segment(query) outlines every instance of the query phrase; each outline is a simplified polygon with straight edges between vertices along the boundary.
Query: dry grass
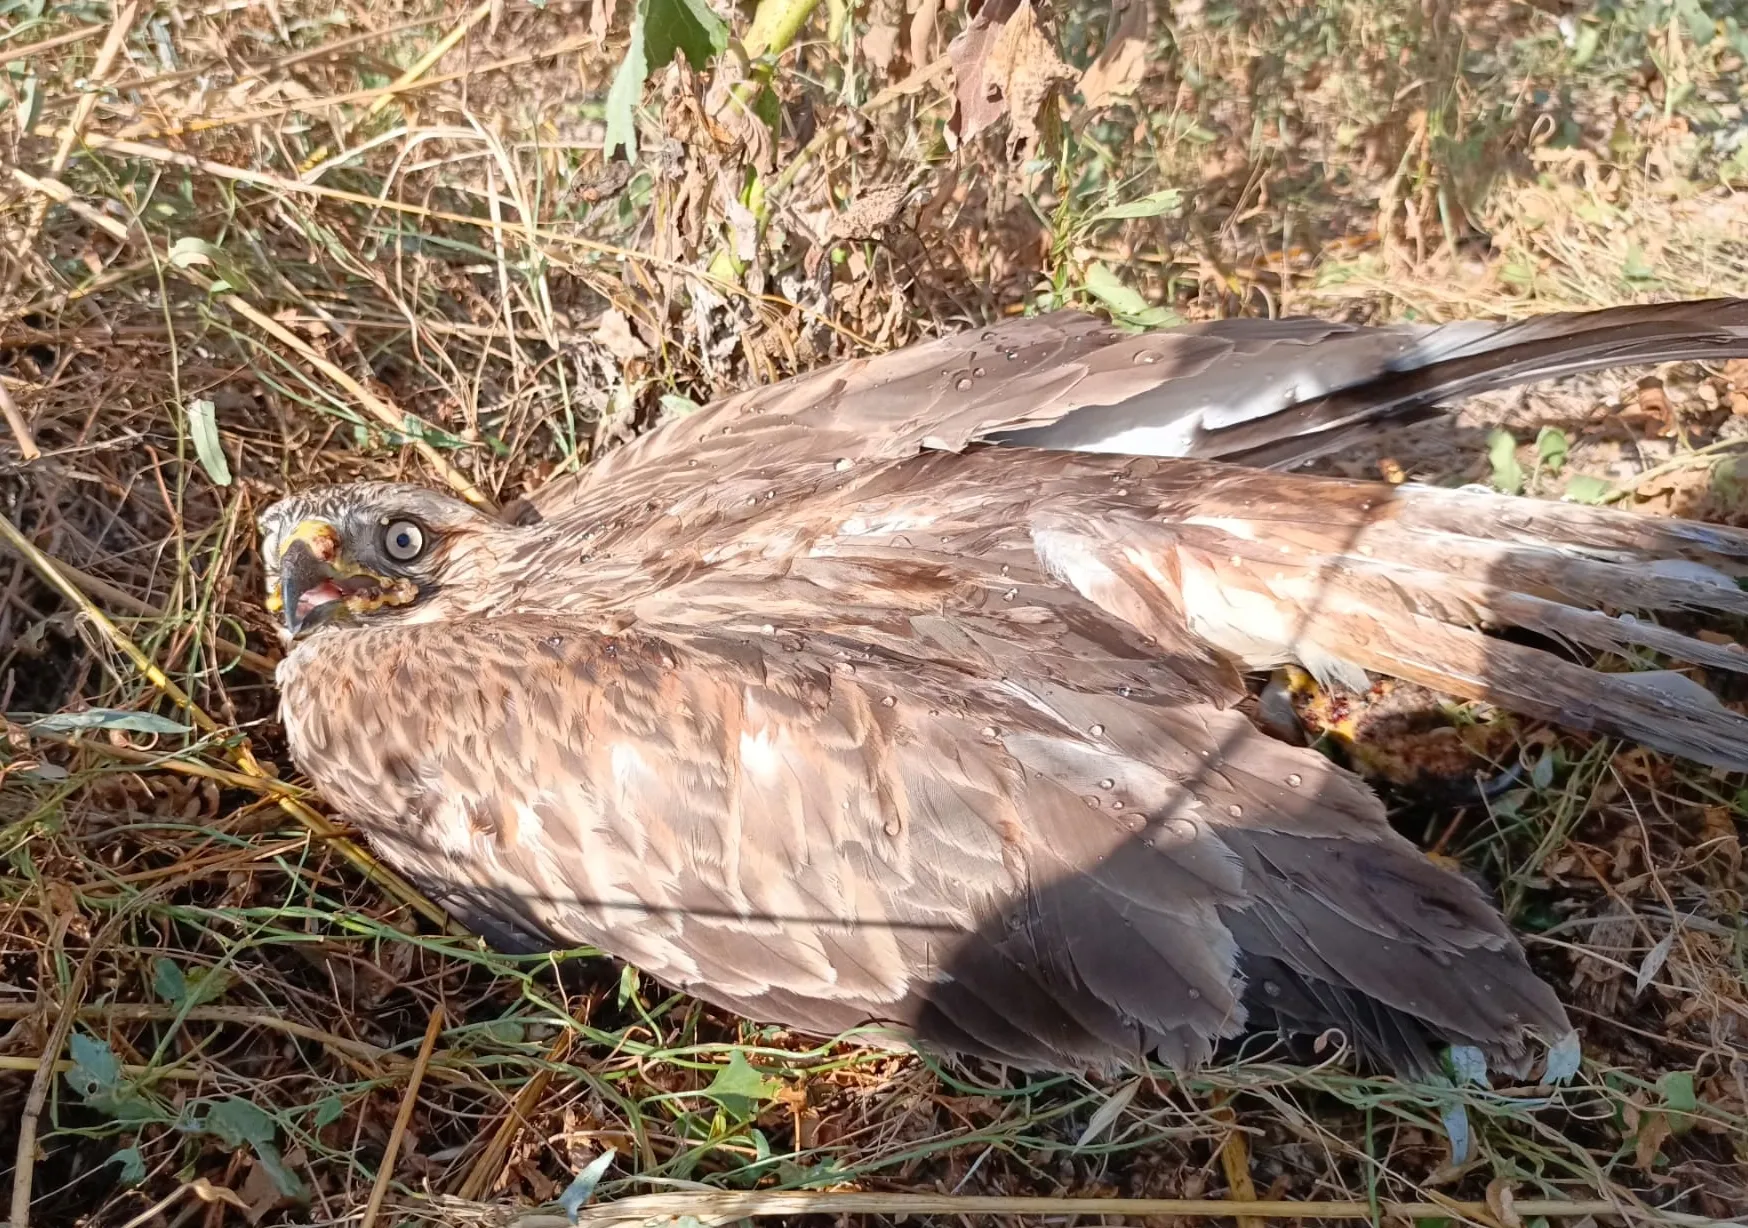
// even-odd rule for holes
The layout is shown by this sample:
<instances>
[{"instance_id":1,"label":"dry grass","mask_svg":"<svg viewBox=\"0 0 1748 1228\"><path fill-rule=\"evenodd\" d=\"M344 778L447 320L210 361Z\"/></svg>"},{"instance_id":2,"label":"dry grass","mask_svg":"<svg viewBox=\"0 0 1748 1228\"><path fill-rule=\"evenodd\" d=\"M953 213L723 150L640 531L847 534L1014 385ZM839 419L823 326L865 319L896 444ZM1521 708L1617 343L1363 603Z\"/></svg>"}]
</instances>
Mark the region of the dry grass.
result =
<instances>
[{"instance_id":1,"label":"dry grass","mask_svg":"<svg viewBox=\"0 0 1748 1228\"><path fill-rule=\"evenodd\" d=\"M902 76L941 55L963 5L917 20L896 0L868 0L832 39L822 9L780 63L783 124L767 176L768 227L738 274L719 251L743 224L715 172L758 158L699 110L705 82L678 68L652 78L635 167L602 162L603 96L625 46L624 12L596 39L591 4L153 4L0 5L0 509L43 558L0 549L0 1104L0 1188L29 1195L32 1224L485 1223L553 1199L605 1148L616 1151L596 1198L709 1189L837 1189L946 1195L1302 1199L1400 1218L1390 1204L1467 1200L1448 1216L1514 1225L1598 1199L1645 1223L1735 1215L1748 1201L1748 973L1742 927L1742 785L1625 747L1523 730L1524 783L1482 808L1410 788L1393 795L1405 827L1487 875L1582 1024L1587 1059L1569 1088L1421 1088L1255 1053L1195 1077L1104 1084L956 1069L742 1025L594 960L511 960L446 934L307 807L274 728L270 635L249 525L264 501L312 481L393 473L467 488L500 503L691 403L825 361L1028 307L1095 302L1100 262L1147 300L1188 316L1269 311L1440 317L1748 290L1744 14L1627 0L1567 20L1533 7L1391 0L1156 5L1136 100L1093 111L1070 102L1033 163L1007 164L1001 127L954 154L943 144L951 75ZM1649 391L1617 379L1483 407L1413 460L1413 439L1390 444L1393 460L1452 479L1486 475L1485 430L1556 417L1574 445L1569 466L1608 476L1628 502L1741 516L1732 452L1748 378L1684 369ZM1107 37L1108 7L1059 14L1060 45L1082 65ZM1182 201L1157 217L1101 219L1108 206L1173 187ZM1103 1222L1182 1222L1195 1207L1133 1204ZM217 423L229 484L196 454L205 413ZM888 1222L900 1207L857 1203L808 1222ZM1448 1129L1462 1119L1473 1154L1454 1163Z\"/></svg>"}]
</instances>

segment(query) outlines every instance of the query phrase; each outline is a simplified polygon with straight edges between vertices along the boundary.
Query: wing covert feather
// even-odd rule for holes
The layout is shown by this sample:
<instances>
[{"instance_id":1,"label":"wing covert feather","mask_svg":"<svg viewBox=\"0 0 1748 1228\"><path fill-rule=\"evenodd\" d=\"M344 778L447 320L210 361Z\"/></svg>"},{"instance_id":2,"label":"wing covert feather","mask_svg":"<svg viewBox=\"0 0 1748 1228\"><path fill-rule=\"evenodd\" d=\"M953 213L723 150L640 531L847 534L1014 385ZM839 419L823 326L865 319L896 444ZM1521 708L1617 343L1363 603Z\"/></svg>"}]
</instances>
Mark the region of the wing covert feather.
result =
<instances>
[{"instance_id":1,"label":"wing covert feather","mask_svg":"<svg viewBox=\"0 0 1748 1228\"><path fill-rule=\"evenodd\" d=\"M1348 1001L1361 1037L1401 1064L1426 1061L1407 1040L1427 1032L1520 1042L1523 1029L1563 1025L1559 1004L1531 975L1498 918L1468 882L1436 869L1390 830L1368 789L1318 755L1269 740L1229 708L1077 691L1039 678L968 676L928 662L872 656L855 664L722 636L582 633L554 618L512 616L434 627L378 627L299 647L281 668L285 718L295 757L408 875L556 944L592 944L729 1010L827 1035L875 1021L948 1049L1055 1068L1125 1065L1147 1050L1192 1065L1257 1017L1293 1024L1292 1001L1262 1001L1252 972L1267 971L1280 994ZM1481 951L1532 989L1482 1005L1423 985L1446 961ZM1429 969L1398 992L1376 952Z\"/></svg>"}]
</instances>

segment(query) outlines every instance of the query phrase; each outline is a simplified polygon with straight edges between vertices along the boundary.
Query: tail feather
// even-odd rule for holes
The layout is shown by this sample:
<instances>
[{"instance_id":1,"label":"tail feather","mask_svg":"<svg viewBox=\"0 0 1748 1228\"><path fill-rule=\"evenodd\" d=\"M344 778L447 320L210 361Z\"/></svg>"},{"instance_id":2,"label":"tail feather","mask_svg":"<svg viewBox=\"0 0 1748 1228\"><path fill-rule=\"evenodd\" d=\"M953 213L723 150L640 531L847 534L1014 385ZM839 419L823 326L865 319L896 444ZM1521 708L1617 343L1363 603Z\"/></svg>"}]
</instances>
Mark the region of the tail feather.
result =
<instances>
[{"instance_id":1,"label":"tail feather","mask_svg":"<svg viewBox=\"0 0 1748 1228\"><path fill-rule=\"evenodd\" d=\"M1185 497L1169 505L1173 521L1220 524L1241 534L1278 543L1291 543L1295 534L1326 550L1332 541L1344 541L1353 552L1385 555L1387 550L1446 550L1463 539L1519 548L1532 554L1554 551L1571 560L1622 563L1661 563L1656 574L1682 577L1681 560L1703 564L1733 575L1748 574L1748 531L1679 518L1652 517L1605 507L1412 484L1396 485L1309 475L1282 476L1222 464L1199 467ZM1497 551L1486 560L1489 567L1511 559Z\"/></svg>"},{"instance_id":2,"label":"tail feather","mask_svg":"<svg viewBox=\"0 0 1748 1228\"><path fill-rule=\"evenodd\" d=\"M1247 540L1228 557L1222 583L1234 583L1233 559L1251 572L1247 582L1283 603L1298 602L1315 616L1298 634L1322 643L1313 628L1328 619L1386 611L1474 628L1517 628L1537 632L1562 642L1631 656L1635 650L1650 650L1693 665L1748 674L1748 652L1736 643L1714 644L1635 616L1634 611L1707 611L1748 616L1748 593L1699 578L1650 577L1624 565L1593 565L1581 584L1549 585L1538 572L1565 573L1570 562L1551 552L1506 561L1491 575L1473 575L1459 538L1443 544L1443 568L1396 553L1387 559L1349 554L1316 556L1308 566L1282 569L1279 558ZM1204 568L1218 568L1219 541L1194 540L1186 533L1181 546L1197 548ZM1623 611L1613 617L1590 607L1602 604Z\"/></svg>"},{"instance_id":3,"label":"tail feather","mask_svg":"<svg viewBox=\"0 0 1748 1228\"><path fill-rule=\"evenodd\" d=\"M1748 770L1748 718L1727 708L1701 684L1669 669L1615 673L1578 664L1551 652L1483 634L1512 627L1636 661L1653 653L1679 666L1748 674L1748 653L1740 644L1709 642L1639 615L1672 613L1748 617L1748 597L1736 580L1748 571L1748 533L1688 521L1658 519L1598 508L1460 491L1340 481L1212 467L1153 520L1101 516L1068 530L1059 519L1036 540L1058 573L1088 597L1162 638L1183 627L1251 669L1295 662L1321 678L1364 688L1366 671L1393 676L1571 728L1626 737L1659 750L1731 770ZM1146 602L1132 595L1144 583L1168 614L1149 623Z\"/></svg>"},{"instance_id":4,"label":"tail feather","mask_svg":"<svg viewBox=\"0 0 1748 1228\"><path fill-rule=\"evenodd\" d=\"M1576 730L1617 735L1658 750L1729 770L1748 771L1748 719L1725 708L1708 690L1682 675L1669 670L1609 674L1569 662L1545 652L1425 618L1393 619L1350 617L1311 632L1313 647L1361 668L1415 682L1443 692L1490 702L1518 713ZM1305 666L1312 668L1318 657L1313 653Z\"/></svg>"},{"instance_id":5,"label":"tail feather","mask_svg":"<svg viewBox=\"0 0 1748 1228\"><path fill-rule=\"evenodd\" d=\"M1426 486L1402 486L1395 506L1404 528L1443 534L1470 533L1511 544L1565 546L1594 558L1645 561L1682 559L1738 569L1748 566L1748 531L1684 519L1654 517L1587 505Z\"/></svg>"}]
</instances>

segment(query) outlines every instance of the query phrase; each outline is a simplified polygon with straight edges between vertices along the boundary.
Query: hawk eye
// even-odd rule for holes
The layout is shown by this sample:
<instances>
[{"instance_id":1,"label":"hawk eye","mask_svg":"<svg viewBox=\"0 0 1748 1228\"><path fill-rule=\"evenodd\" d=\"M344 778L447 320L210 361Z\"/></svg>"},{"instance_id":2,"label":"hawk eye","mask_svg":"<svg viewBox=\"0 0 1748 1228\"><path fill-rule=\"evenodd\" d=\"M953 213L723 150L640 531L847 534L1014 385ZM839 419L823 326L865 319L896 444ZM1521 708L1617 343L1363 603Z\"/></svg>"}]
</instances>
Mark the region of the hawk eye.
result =
<instances>
[{"instance_id":1,"label":"hawk eye","mask_svg":"<svg viewBox=\"0 0 1748 1228\"><path fill-rule=\"evenodd\" d=\"M383 537L383 549L389 558L398 562L409 562L415 559L422 553L425 544L424 533L420 526L412 521L400 520L386 525Z\"/></svg>"}]
</instances>

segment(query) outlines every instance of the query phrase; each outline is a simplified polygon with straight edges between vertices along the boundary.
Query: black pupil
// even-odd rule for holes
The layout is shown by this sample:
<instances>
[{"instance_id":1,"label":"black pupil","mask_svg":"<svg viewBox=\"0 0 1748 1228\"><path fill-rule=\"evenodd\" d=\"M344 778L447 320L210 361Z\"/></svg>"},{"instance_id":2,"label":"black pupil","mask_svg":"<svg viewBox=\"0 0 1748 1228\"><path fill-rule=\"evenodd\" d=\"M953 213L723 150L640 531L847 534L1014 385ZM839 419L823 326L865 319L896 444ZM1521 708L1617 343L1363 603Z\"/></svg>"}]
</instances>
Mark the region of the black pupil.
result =
<instances>
[{"instance_id":1,"label":"black pupil","mask_svg":"<svg viewBox=\"0 0 1748 1228\"><path fill-rule=\"evenodd\" d=\"M401 529L394 536L394 545L400 552L409 552L413 547L413 534L408 529Z\"/></svg>"}]
</instances>

